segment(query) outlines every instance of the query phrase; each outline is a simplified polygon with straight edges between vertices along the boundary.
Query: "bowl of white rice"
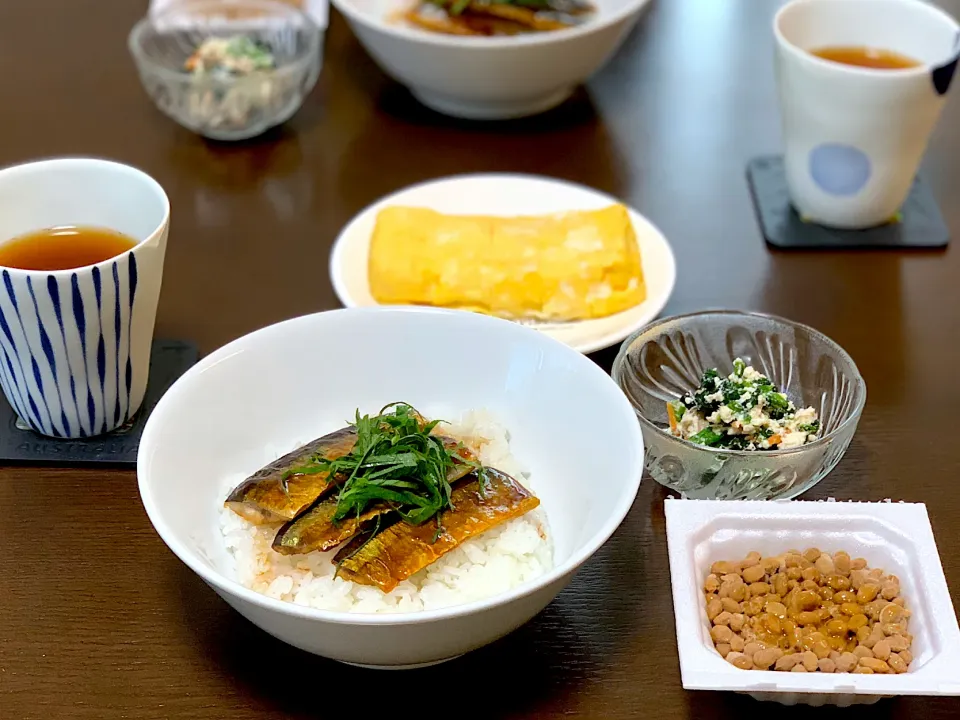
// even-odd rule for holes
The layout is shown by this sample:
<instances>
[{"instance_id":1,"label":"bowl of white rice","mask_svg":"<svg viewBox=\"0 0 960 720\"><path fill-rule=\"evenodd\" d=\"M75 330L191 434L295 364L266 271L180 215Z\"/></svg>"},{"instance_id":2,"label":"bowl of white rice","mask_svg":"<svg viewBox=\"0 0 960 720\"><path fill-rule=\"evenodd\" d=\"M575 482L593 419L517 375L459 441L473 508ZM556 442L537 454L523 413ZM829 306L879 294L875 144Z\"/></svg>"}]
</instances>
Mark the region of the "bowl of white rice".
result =
<instances>
[{"instance_id":1,"label":"bowl of white rice","mask_svg":"<svg viewBox=\"0 0 960 720\"><path fill-rule=\"evenodd\" d=\"M643 469L643 439L631 407L615 383L589 359L533 329L474 313L420 308L380 307L332 311L297 318L253 332L206 357L172 386L150 416L140 444L138 474L141 497L151 522L170 549L236 610L270 634L303 650L344 662L373 667L413 667L445 661L494 641L526 622L547 605L620 524L635 499ZM466 540L388 591L344 579L331 559L335 551L288 555L271 548L277 526L257 525L223 504L230 491L257 470L310 441L349 425L357 412L373 414L397 400L410 404L426 417L440 420L442 432L475 451L480 462L512 476L540 501L536 508Z\"/></svg>"}]
</instances>

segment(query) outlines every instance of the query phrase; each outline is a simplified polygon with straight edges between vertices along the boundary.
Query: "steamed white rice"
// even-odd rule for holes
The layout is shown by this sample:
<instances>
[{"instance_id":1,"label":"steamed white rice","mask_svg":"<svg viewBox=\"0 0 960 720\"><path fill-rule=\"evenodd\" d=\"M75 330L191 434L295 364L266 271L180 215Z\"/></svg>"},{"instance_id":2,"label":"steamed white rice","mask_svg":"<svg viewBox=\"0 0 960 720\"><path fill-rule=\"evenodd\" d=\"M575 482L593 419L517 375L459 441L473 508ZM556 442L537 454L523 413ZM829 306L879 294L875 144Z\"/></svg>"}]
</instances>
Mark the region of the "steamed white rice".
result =
<instances>
[{"instance_id":1,"label":"steamed white rice","mask_svg":"<svg viewBox=\"0 0 960 720\"><path fill-rule=\"evenodd\" d=\"M335 566L330 562L336 550L284 557L270 549L278 525L255 526L220 504L220 527L234 578L245 586L271 597L324 610L360 613L414 612L456 605L500 594L543 574L553 567L553 549L545 517L539 508L468 541L400 584L390 593L335 577ZM470 412L455 424L444 425L442 430L478 450L482 462L516 477L532 492L537 493L530 476L510 453L508 433L485 412ZM225 477L222 498L226 496L244 477Z\"/></svg>"}]
</instances>

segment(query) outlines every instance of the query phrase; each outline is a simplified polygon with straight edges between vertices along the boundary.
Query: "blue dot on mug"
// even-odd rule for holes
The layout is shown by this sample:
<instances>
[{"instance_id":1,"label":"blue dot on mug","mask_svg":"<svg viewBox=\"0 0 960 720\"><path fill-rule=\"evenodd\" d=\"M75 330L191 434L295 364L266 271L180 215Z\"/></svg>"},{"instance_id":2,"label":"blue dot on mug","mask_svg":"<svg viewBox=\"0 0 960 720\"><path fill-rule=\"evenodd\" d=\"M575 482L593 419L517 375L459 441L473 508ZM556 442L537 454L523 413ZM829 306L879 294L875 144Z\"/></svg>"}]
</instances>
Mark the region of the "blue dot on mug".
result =
<instances>
[{"instance_id":1,"label":"blue dot on mug","mask_svg":"<svg viewBox=\"0 0 960 720\"><path fill-rule=\"evenodd\" d=\"M871 174L871 164L867 155L857 148L849 145L836 143L825 143L815 147L810 153L809 158L810 174L817 186L827 193L840 196L849 196L854 195L864 188Z\"/></svg>"}]
</instances>

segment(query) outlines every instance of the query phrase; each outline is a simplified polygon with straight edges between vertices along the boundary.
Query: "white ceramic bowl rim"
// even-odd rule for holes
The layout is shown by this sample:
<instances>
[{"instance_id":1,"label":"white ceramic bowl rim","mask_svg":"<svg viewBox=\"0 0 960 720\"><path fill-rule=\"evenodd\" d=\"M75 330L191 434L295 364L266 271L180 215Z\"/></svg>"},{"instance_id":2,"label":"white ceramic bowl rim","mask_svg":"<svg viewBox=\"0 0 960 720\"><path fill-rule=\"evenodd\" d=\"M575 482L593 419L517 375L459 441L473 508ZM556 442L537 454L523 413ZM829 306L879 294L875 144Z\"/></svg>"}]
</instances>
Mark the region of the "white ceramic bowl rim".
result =
<instances>
[{"instance_id":1,"label":"white ceramic bowl rim","mask_svg":"<svg viewBox=\"0 0 960 720\"><path fill-rule=\"evenodd\" d=\"M164 520L145 481L146 462L138 456L138 488L147 514L157 532L170 549L189 567L209 584L254 605L288 615L340 624L382 626L420 624L442 619L465 616L506 604L516 599L530 594L572 572L593 555L619 527L635 500L643 473L643 455L641 451L634 466L625 470L635 480L625 486L612 514L598 531L571 554L569 558L540 577L500 594L485 599L439 609L418 612L381 614L339 612L316 609L272 598L247 588L238 582L230 579L197 557L195 553L176 538ZM184 374L181 379L200 374L242 350L252 339L302 323L317 315L350 313L355 314L410 313L454 315L464 315L463 311L431 308L392 306L388 308L365 308L341 309L297 317L268 326L236 339L205 357ZM554 350L569 356L572 362L580 364L586 371L609 381L609 377L600 367L584 356L560 342L506 320L468 313L479 322L498 325L505 331L517 333L535 333L545 343L554 345ZM613 402L619 405L624 422L634 427L637 446L642 446L643 438L633 408L618 386L611 381L605 388ZM160 418L168 406L178 401L186 385L178 381L163 396L151 414L151 419ZM150 446L161 425L149 422L140 442L141 447Z\"/></svg>"},{"instance_id":2,"label":"white ceramic bowl rim","mask_svg":"<svg viewBox=\"0 0 960 720\"><path fill-rule=\"evenodd\" d=\"M849 361L856 373L856 385L859 391L859 400L856 406L840 424L830 432L805 445L787 449L767 451L760 453L748 450L736 450L695 445L668 432L644 416L634 407L635 416L646 426L673 442L714 454L729 456L758 457L769 457L774 458L803 453L818 447L834 437L850 424L858 421L866 402L866 385L853 358L837 343L821 332L810 326L779 316L771 314L733 310L716 309L692 312L660 319L639 330L624 341L614 361L612 375L619 386L619 375L625 365L629 346L641 335L669 323L706 315L723 315L755 318L780 322L811 334L836 350L839 355Z\"/></svg>"},{"instance_id":3,"label":"white ceramic bowl rim","mask_svg":"<svg viewBox=\"0 0 960 720\"><path fill-rule=\"evenodd\" d=\"M127 174L148 186L155 191L162 201L163 213L161 220L148 235L123 252L100 262L68 269L36 271L0 266L13 276L35 275L39 274L63 277L93 267L105 268L119 258L124 258L145 243L153 239L169 221L170 207L169 199L162 187L153 177L136 167L117 161L85 156L63 156L29 161L6 166L0 169L0 173L39 172L55 170L57 166L106 166L115 171ZM4 242L10 238L3 238L0 242Z\"/></svg>"},{"instance_id":4,"label":"white ceramic bowl rim","mask_svg":"<svg viewBox=\"0 0 960 720\"><path fill-rule=\"evenodd\" d=\"M384 18L357 9L353 4L353 0L331 0L332 4L342 13L352 20L390 35L421 44L481 50L485 48L500 49L525 46L544 45L588 35L619 22L637 12L647 4L650 0L629 0L623 7L609 13L599 10L595 18L580 25L569 29L509 36L477 37L445 35L406 27L398 23L393 25Z\"/></svg>"},{"instance_id":5,"label":"white ceramic bowl rim","mask_svg":"<svg viewBox=\"0 0 960 720\"><path fill-rule=\"evenodd\" d=\"M309 15L295 6L271 0L233 0L225 4L220 0L184 0L172 4L159 13L146 15L135 24L128 36L128 49L136 60L149 66L151 72L171 80L182 81L194 77L191 73L182 69L173 69L158 63L145 53L142 47L142 37L145 32L153 27L155 19L176 11L191 7L243 5L274 9L285 15L298 17L305 27L308 43L301 53L292 60L275 68L270 74L275 77L295 76L301 73L319 51L320 38L322 30ZM206 83L235 86L249 81L260 82L262 78L256 74L231 78L205 78Z\"/></svg>"}]
</instances>

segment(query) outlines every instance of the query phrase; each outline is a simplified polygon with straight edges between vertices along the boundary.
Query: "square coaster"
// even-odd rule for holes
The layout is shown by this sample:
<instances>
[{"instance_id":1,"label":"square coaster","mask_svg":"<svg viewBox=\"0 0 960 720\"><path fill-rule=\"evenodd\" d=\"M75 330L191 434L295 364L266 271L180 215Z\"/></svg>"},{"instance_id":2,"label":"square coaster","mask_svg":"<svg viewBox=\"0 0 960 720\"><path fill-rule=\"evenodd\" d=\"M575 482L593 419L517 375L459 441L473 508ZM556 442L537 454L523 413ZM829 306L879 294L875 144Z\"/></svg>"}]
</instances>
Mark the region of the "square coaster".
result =
<instances>
[{"instance_id":1,"label":"square coaster","mask_svg":"<svg viewBox=\"0 0 960 720\"><path fill-rule=\"evenodd\" d=\"M765 156L752 159L747 166L747 176L757 214L765 240L771 245L786 249L909 248L944 248L949 240L949 232L936 201L927 183L918 175L903 206L900 221L864 230L834 229L803 221L790 203L782 156Z\"/></svg>"},{"instance_id":2,"label":"square coaster","mask_svg":"<svg viewBox=\"0 0 960 720\"><path fill-rule=\"evenodd\" d=\"M139 441L149 414L172 383L198 360L198 351L195 345L187 342L170 340L155 340L152 347L148 385L142 406L135 416L115 432L93 438L73 439L48 438L31 431L18 417L0 392L0 463L48 464L57 465L82 465L99 463L135 467Z\"/></svg>"}]
</instances>

